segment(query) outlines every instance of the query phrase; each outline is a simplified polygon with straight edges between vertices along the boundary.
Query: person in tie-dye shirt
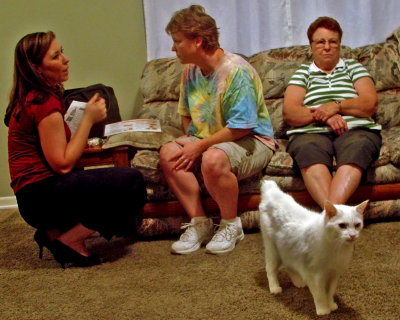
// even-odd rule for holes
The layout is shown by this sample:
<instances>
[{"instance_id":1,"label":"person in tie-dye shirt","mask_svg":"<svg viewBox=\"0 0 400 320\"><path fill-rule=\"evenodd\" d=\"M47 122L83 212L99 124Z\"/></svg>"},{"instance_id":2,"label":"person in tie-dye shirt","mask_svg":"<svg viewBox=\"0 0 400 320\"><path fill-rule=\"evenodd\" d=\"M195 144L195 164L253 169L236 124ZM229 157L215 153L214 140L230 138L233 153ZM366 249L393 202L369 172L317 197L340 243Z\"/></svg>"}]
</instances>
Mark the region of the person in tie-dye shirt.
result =
<instances>
[{"instance_id":1,"label":"person in tie-dye shirt","mask_svg":"<svg viewBox=\"0 0 400 320\"><path fill-rule=\"evenodd\" d=\"M244 238L241 221L237 214L238 196L239 192L238 181L260 172L269 162L277 145L273 137L273 128L264 100L261 80L251 65L241 57L223 50L219 47L217 26L214 19L206 14L203 7L196 5L175 12L165 30L173 39L173 50L182 64L186 64L181 81L178 111L181 116L185 135L163 146L160 151L160 164L169 185L191 219L190 223L183 226L186 230L177 241L172 244L171 251L182 255L198 250L203 243L211 240L206 247L207 252L216 254L228 252L234 249L236 243ZM200 171L206 189L220 209L221 221L218 230L214 235L213 221L206 216L201 200L200 175Z\"/></svg>"}]
</instances>

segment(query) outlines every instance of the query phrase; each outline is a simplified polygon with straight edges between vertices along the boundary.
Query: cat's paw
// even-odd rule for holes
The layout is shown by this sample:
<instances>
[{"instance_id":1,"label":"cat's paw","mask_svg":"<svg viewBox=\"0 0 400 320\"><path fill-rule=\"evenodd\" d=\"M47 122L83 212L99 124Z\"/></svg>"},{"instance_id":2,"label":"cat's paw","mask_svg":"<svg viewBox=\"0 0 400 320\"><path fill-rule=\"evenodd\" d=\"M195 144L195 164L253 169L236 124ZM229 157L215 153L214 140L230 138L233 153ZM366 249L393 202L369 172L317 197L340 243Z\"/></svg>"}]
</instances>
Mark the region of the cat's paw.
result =
<instances>
[{"instance_id":1,"label":"cat's paw","mask_svg":"<svg viewBox=\"0 0 400 320\"><path fill-rule=\"evenodd\" d=\"M326 315L330 314L331 310L327 308L316 308L316 312L318 316Z\"/></svg>"},{"instance_id":2,"label":"cat's paw","mask_svg":"<svg viewBox=\"0 0 400 320\"><path fill-rule=\"evenodd\" d=\"M291 280L294 286L298 288L303 288L307 285L306 284L300 277L295 274L291 273L288 273Z\"/></svg>"},{"instance_id":3,"label":"cat's paw","mask_svg":"<svg viewBox=\"0 0 400 320\"><path fill-rule=\"evenodd\" d=\"M304 288L306 286L305 282L301 281L296 281L298 280L294 281L292 280L293 285L298 288Z\"/></svg>"},{"instance_id":4,"label":"cat's paw","mask_svg":"<svg viewBox=\"0 0 400 320\"><path fill-rule=\"evenodd\" d=\"M333 311L337 310L338 308L338 307L337 303L333 302L331 303L330 304L330 310Z\"/></svg>"},{"instance_id":5,"label":"cat's paw","mask_svg":"<svg viewBox=\"0 0 400 320\"><path fill-rule=\"evenodd\" d=\"M272 286L274 287L270 287L270 292L273 294L277 294L282 293L282 288L279 286Z\"/></svg>"}]
</instances>

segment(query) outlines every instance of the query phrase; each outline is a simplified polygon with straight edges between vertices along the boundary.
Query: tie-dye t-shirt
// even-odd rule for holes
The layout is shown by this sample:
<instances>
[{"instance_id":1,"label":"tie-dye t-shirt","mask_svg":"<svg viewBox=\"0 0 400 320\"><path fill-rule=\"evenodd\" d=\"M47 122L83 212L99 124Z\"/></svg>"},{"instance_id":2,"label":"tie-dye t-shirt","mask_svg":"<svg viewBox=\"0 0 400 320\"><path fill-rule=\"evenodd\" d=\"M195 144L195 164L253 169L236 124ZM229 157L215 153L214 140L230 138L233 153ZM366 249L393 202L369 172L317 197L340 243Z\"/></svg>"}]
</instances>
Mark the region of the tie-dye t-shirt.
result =
<instances>
[{"instance_id":1,"label":"tie-dye t-shirt","mask_svg":"<svg viewBox=\"0 0 400 320\"><path fill-rule=\"evenodd\" d=\"M263 99L263 93L261 80L252 66L240 56L225 51L225 57L216 70L207 76L202 75L200 67L190 64L185 67L182 76L178 111L180 115L191 117L191 122L188 128L188 133L200 138L208 137L225 127L233 129L251 129L254 135L273 138L273 130L269 114Z\"/></svg>"}]
</instances>

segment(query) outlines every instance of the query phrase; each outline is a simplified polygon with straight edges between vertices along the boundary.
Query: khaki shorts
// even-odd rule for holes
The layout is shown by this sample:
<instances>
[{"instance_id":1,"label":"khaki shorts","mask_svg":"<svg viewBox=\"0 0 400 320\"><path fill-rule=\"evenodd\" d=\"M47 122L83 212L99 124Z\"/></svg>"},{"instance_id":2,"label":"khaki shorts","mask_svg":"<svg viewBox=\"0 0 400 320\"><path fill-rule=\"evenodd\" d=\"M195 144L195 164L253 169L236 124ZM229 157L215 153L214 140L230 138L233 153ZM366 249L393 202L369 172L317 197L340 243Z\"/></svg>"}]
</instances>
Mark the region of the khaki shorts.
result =
<instances>
[{"instance_id":1,"label":"khaki shorts","mask_svg":"<svg viewBox=\"0 0 400 320\"><path fill-rule=\"evenodd\" d=\"M238 180L242 180L262 171L267 165L271 159L274 153L270 148L253 136L246 136L238 140L231 142L225 142L213 145L208 149L216 148L224 151L228 156L231 166L232 172L236 175ZM180 137L179 140L186 141L197 141L201 139L194 136ZM200 170L201 159L198 162L194 164L194 171Z\"/></svg>"}]
</instances>

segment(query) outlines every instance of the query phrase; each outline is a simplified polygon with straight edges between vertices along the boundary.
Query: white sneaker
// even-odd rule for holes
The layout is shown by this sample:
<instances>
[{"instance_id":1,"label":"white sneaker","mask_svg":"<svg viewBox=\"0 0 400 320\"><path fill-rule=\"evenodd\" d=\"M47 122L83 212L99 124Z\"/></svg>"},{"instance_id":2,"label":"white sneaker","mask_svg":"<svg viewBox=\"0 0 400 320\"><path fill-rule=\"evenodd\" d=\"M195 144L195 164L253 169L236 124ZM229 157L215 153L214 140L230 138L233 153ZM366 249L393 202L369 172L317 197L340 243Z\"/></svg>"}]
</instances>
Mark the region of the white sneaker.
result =
<instances>
[{"instance_id":1,"label":"white sneaker","mask_svg":"<svg viewBox=\"0 0 400 320\"><path fill-rule=\"evenodd\" d=\"M186 231L181 235L179 240L173 243L171 247L171 252L179 254L187 254L195 251L199 249L202 243L206 243L213 236L214 230L212 219L210 218L201 219L197 218L193 218L189 223L182 224L181 229L186 229Z\"/></svg>"},{"instance_id":2,"label":"white sneaker","mask_svg":"<svg viewBox=\"0 0 400 320\"><path fill-rule=\"evenodd\" d=\"M240 218L238 216L234 222L229 222L223 219L222 220L218 230L210 242L206 245L206 252L214 254L218 254L225 253L232 251L235 247L236 243L244 239L244 235Z\"/></svg>"}]
</instances>

